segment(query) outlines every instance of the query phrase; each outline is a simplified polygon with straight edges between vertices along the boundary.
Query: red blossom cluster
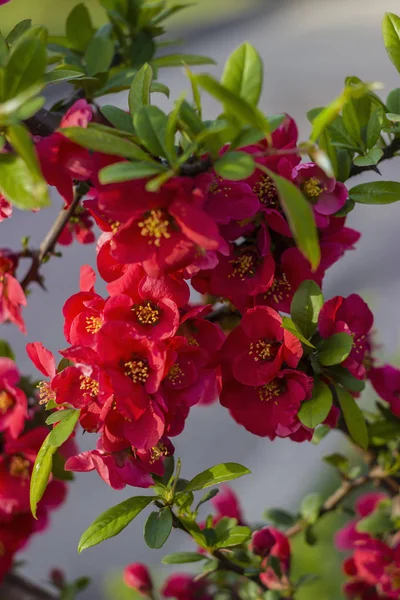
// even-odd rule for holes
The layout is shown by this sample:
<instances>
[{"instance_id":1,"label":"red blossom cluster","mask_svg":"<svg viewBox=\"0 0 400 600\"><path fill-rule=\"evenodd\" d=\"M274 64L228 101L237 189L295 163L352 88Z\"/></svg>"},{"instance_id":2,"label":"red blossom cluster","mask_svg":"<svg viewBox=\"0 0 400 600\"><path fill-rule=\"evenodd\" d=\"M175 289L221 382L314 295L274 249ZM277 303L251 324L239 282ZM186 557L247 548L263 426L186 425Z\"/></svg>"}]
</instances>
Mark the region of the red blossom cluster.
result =
<instances>
[{"instance_id":1,"label":"red blossom cluster","mask_svg":"<svg viewBox=\"0 0 400 600\"><path fill-rule=\"evenodd\" d=\"M373 492L361 496L356 503L356 519L350 522L336 534L336 544L339 550L346 551L351 551L351 556L344 561L343 568L347 581L344 587L345 596L350 599L369 600L397 600L400 596L400 541L398 533L388 532L385 536L368 533L360 525L364 520L383 508L386 502L390 507L391 501L384 493Z\"/></svg>"},{"instance_id":2,"label":"red blossom cluster","mask_svg":"<svg viewBox=\"0 0 400 600\"><path fill-rule=\"evenodd\" d=\"M48 525L49 513L64 502L67 490L65 482L53 476L50 481L37 514L37 521L33 516L30 509L29 494L29 481L37 454L48 432L48 428L38 424L38 415L37 406L29 407L27 396L19 386L20 374L14 362L10 358L0 357L0 364L0 561L0 580L10 570L15 553L23 549L27 544L34 533L43 531ZM61 456L65 459L76 452L74 441L70 441L61 448Z\"/></svg>"},{"instance_id":3,"label":"red blossom cluster","mask_svg":"<svg viewBox=\"0 0 400 600\"><path fill-rule=\"evenodd\" d=\"M345 185L330 178L314 163L301 164L297 149L297 127L288 116L273 134L271 147L265 141L241 149L252 156L258 166L251 177L240 182L224 180L213 171L190 177L173 177L157 191L148 191L145 179L102 185L98 175L101 169L123 159L85 150L63 135L62 128L71 125L87 127L93 112L84 100L79 100L65 116L58 132L37 141L37 148L48 183L56 186L68 205L72 201L73 181L86 179L91 186L83 207L62 237L70 242L73 230L81 241L91 241L92 235L89 213L103 232L97 244L97 264L100 275L107 284L108 298L103 298L94 289L95 274L87 266L82 269L81 291L68 299L64 307L65 337L70 346L60 354L71 363L61 372L56 371L54 358L38 343L27 347L33 362L50 380L42 386L42 402L53 400L61 409L71 405L80 411L80 423L84 430L98 434L96 449L68 459L67 468L78 471L96 470L112 487L119 489L128 484L145 487L152 484L151 473L162 473L164 457L174 452L170 438L180 434L192 405L212 402L220 395L221 403L229 409L234 419L257 436L288 437L297 441L310 440L314 431L303 425L297 416L302 404L313 395L313 369L298 337L283 328L280 312L288 313L296 290L304 280L313 280L321 287L326 270L354 246L360 235L345 225L345 217L335 216L348 199ZM365 380L367 367L371 367L369 334L374 318L361 298L353 295L346 299L338 297L326 302L319 317L318 334L322 340L342 331L353 336L353 349L342 365L356 378ZM312 205L319 234L322 258L315 272L296 246L270 171L296 184ZM235 320L225 325L210 315L211 305L220 302ZM212 303L206 307L189 304L189 284ZM325 423L333 427L337 424L339 409L334 405Z\"/></svg>"}]
</instances>

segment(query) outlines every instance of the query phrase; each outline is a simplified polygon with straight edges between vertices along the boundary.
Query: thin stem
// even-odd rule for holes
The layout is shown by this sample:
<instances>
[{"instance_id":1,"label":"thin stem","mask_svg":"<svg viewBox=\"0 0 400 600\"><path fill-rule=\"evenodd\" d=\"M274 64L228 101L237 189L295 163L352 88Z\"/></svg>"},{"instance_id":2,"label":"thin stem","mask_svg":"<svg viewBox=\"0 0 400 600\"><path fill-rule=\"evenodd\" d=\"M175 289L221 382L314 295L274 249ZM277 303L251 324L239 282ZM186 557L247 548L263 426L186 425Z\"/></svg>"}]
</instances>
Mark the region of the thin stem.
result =
<instances>
[{"instance_id":1,"label":"thin stem","mask_svg":"<svg viewBox=\"0 0 400 600\"><path fill-rule=\"evenodd\" d=\"M53 252L57 242L64 228L69 220L73 215L80 201L86 192L86 187L83 189L78 188L75 192L74 199L68 208L63 208L56 219L46 236L40 245L39 250L31 252L32 263L29 269L21 283L21 287L25 290L31 282L35 281L43 286L39 271L44 260Z\"/></svg>"}]
</instances>

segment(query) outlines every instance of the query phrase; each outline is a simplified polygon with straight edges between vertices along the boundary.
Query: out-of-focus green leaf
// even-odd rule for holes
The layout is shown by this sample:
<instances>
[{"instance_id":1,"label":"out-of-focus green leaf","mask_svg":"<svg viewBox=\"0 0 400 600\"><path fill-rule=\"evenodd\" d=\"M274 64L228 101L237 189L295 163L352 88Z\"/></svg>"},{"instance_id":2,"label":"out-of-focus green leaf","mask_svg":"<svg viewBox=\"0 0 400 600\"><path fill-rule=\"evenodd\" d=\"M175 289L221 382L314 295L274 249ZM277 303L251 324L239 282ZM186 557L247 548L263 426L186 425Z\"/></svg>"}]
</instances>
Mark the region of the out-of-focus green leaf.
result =
<instances>
[{"instance_id":1,"label":"out-of-focus green leaf","mask_svg":"<svg viewBox=\"0 0 400 600\"><path fill-rule=\"evenodd\" d=\"M221 83L227 88L244 99L250 104L256 106L260 98L263 82L263 65L259 54L253 46L246 42L231 54L226 63L223 73Z\"/></svg>"}]
</instances>

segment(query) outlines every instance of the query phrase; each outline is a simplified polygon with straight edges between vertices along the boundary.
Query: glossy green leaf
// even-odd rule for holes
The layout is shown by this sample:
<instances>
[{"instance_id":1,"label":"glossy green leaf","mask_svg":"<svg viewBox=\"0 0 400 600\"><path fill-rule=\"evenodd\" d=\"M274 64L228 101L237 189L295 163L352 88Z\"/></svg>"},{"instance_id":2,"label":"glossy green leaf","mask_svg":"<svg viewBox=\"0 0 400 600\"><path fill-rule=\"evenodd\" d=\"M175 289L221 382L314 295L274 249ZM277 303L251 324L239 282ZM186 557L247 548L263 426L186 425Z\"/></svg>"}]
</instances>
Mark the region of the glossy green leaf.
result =
<instances>
[{"instance_id":1,"label":"glossy green leaf","mask_svg":"<svg viewBox=\"0 0 400 600\"><path fill-rule=\"evenodd\" d=\"M58 410L54 412L48 416L45 422L50 425L51 424L57 423L62 421L73 414L77 412L80 412L73 409L66 409L64 410Z\"/></svg>"},{"instance_id":2,"label":"glossy green leaf","mask_svg":"<svg viewBox=\"0 0 400 600\"><path fill-rule=\"evenodd\" d=\"M329 371L330 375L335 379L335 381L350 391L357 392L362 392L365 387L365 381L355 378L348 370L338 364L337 366L331 367Z\"/></svg>"},{"instance_id":3,"label":"glossy green leaf","mask_svg":"<svg viewBox=\"0 0 400 600\"><path fill-rule=\"evenodd\" d=\"M371 113L369 118L367 128L366 136L367 148L371 150L367 153L371 156L371 152L379 150L383 153L383 151L379 148L373 148L377 142L380 136L383 125L384 114L382 109L380 108Z\"/></svg>"},{"instance_id":4,"label":"glossy green leaf","mask_svg":"<svg viewBox=\"0 0 400 600\"><path fill-rule=\"evenodd\" d=\"M10 345L6 340L2 339L0 339L0 357L6 357L11 359L15 361L15 355Z\"/></svg>"},{"instance_id":5,"label":"glossy green leaf","mask_svg":"<svg viewBox=\"0 0 400 600\"><path fill-rule=\"evenodd\" d=\"M362 167L367 166L374 166L379 162L383 155L383 150L380 148L371 148L366 155L357 157L354 161L354 165Z\"/></svg>"},{"instance_id":6,"label":"glossy green leaf","mask_svg":"<svg viewBox=\"0 0 400 600\"><path fill-rule=\"evenodd\" d=\"M67 441L70 436L73 432L78 421L80 410L74 410L58 423L53 429L50 433L48 437L48 443L55 447L60 447L63 443Z\"/></svg>"},{"instance_id":7,"label":"glossy green leaf","mask_svg":"<svg viewBox=\"0 0 400 600\"><path fill-rule=\"evenodd\" d=\"M91 128L71 127L71 128L62 128L61 133L79 145L89 149L89 150L101 152L134 160L145 160L150 158L147 153L134 143L130 141L113 134L113 131L110 127L109 132L101 131Z\"/></svg>"},{"instance_id":8,"label":"glossy green leaf","mask_svg":"<svg viewBox=\"0 0 400 600\"><path fill-rule=\"evenodd\" d=\"M351 335L344 333L336 333L321 342L318 347L318 359L321 365L325 366L329 366L341 364L349 355L352 349L353 343L353 339Z\"/></svg>"},{"instance_id":9,"label":"glossy green leaf","mask_svg":"<svg viewBox=\"0 0 400 600\"><path fill-rule=\"evenodd\" d=\"M268 170L268 175L273 179L277 189L283 209L287 218L296 243L299 249L302 253L309 261L314 271L318 267L320 260L320 250L317 230L312 209L310 205L299 189L293 183L274 173Z\"/></svg>"},{"instance_id":10,"label":"glossy green leaf","mask_svg":"<svg viewBox=\"0 0 400 600\"><path fill-rule=\"evenodd\" d=\"M375 182L360 184L350 189L349 194L350 199L357 203L368 204L390 204L400 200L400 183L395 181L375 181Z\"/></svg>"},{"instance_id":11,"label":"glossy green leaf","mask_svg":"<svg viewBox=\"0 0 400 600\"><path fill-rule=\"evenodd\" d=\"M85 4L81 3L74 6L67 18L66 25L66 34L70 45L77 50L85 51L95 32L89 12Z\"/></svg>"},{"instance_id":12,"label":"glossy green leaf","mask_svg":"<svg viewBox=\"0 0 400 600\"><path fill-rule=\"evenodd\" d=\"M150 496L138 496L126 500L102 513L82 535L78 547L78 553L82 551L98 544L105 540L115 536L121 532L136 516L155 499Z\"/></svg>"},{"instance_id":13,"label":"glossy green leaf","mask_svg":"<svg viewBox=\"0 0 400 600\"><path fill-rule=\"evenodd\" d=\"M398 71L400 72L400 17L392 13L386 13L383 20L382 26L382 30L385 47L388 55L390 59Z\"/></svg>"},{"instance_id":14,"label":"glossy green leaf","mask_svg":"<svg viewBox=\"0 0 400 600\"><path fill-rule=\"evenodd\" d=\"M221 84L244 99L250 104L256 106L260 98L263 84L263 65L259 54L253 46L246 42L231 54L226 63L221 80Z\"/></svg>"},{"instance_id":15,"label":"glossy green leaf","mask_svg":"<svg viewBox=\"0 0 400 600\"><path fill-rule=\"evenodd\" d=\"M9 52L9 48L8 44L3 36L0 31L0 67L3 67L6 63L8 59Z\"/></svg>"},{"instance_id":16,"label":"glossy green leaf","mask_svg":"<svg viewBox=\"0 0 400 600\"><path fill-rule=\"evenodd\" d=\"M45 185L45 181L42 175L38 157L31 136L26 127L22 124L17 124L7 127L7 139L15 151L24 161L33 177L40 181Z\"/></svg>"},{"instance_id":17,"label":"glossy green leaf","mask_svg":"<svg viewBox=\"0 0 400 600\"><path fill-rule=\"evenodd\" d=\"M320 494L315 493L307 496L303 499L300 508L300 514L305 521L309 524L314 524L317 522L323 502L322 498Z\"/></svg>"},{"instance_id":18,"label":"glossy green leaf","mask_svg":"<svg viewBox=\"0 0 400 600\"><path fill-rule=\"evenodd\" d=\"M30 483L30 506L32 514L36 519L37 505L43 496L46 489L52 468L52 457L56 450L56 448L50 445L47 437L43 443L37 455L33 468Z\"/></svg>"},{"instance_id":19,"label":"glossy green leaf","mask_svg":"<svg viewBox=\"0 0 400 600\"><path fill-rule=\"evenodd\" d=\"M144 540L149 547L153 549L160 549L166 542L172 530L173 522L172 514L170 509L167 507L157 511L152 512L147 519L144 528Z\"/></svg>"},{"instance_id":20,"label":"glossy green leaf","mask_svg":"<svg viewBox=\"0 0 400 600\"><path fill-rule=\"evenodd\" d=\"M19 39L22 34L30 28L32 24L32 20L30 19L25 19L16 24L14 28L11 31L6 38L6 40L9 45L13 45Z\"/></svg>"},{"instance_id":21,"label":"glossy green leaf","mask_svg":"<svg viewBox=\"0 0 400 600\"><path fill-rule=\"evenodd\" d=\"M198 503L195 510L198 511L199 507L213 498L219 493L219 489L217 488L208 491L201 499Z\"/></svg>"},{"instance_id":22,"label":"glossy green leaf","mask_svg":"<svg viewBox=\"0 0 400 600\"><path fill-rule=\"evenodd\" d=\"M108 121L117 129L121 131L125 131L129 133L134 133L134 129L130 115L121 109L117 107L110 105L106 105L101 107L101 112Z\"/></svg>"},{"instance_id":23,"label":"glossy green leaf","mask_svg":"<svg viewBox=\"0 0 400 600\"><path fill-rule=\"evenodd\" d=\"M151 85L150 92L153 93L159 93L165 95L168 99L170 96L170 90L168 86L159 82L153 82Z\"/></svg>"},{"instance_id":24,"label":"glossy green leaf","mask_svg":"<svg viewBox=\"0 0 400 600\"><path fill-rule=\"evenodd\" d=\"M133 117L138 109L143 106L150 104L150 92L153 79L153 71L149 64L145 63L135 76L132 82L128 97L130 114Z\"/></svg>"},{"instance_id":25,"label":"glossy green leaf","mask_svg":"<svg viewBox=\"0 0 400 600\"><path fill-rule=\"evenodd\" d=\"M114 55L114 42L109 37L97 35L92 38L86 50L84 57L89 75L94 75L98 73L105 72L109 69Z\"/></svg>"},{"instance_id":26,"label":"glossy green leaf","mask_svg":"<svg viewBox=\"0 0 400 600\"><path fill-rule=\"evenodd\" d=\"M184 54L171 54L158 57L152 60L152 65L158 68L173 67L177 67L186 65L190 66L203 65L211 65L216 64L214 60L208 57L200 55Z\"/></svg>"},{"instance_id":27,"label":"glossy green leaf","mask_svg":"<svg viewBox=\"0 0 400 600\"><path fill-rule=\"evenodd\" d=\"M360 408L351 394L347 390L335 385L335 389L345 422L351 437L358 445L365 449L368 449L368 430L364 416Z\"/></svg>"},{"instance_id":28,"label":"glossy green leaf","mask_svg":"<svg viewBox=\"0 0 400 600\"><path fill-rule=\"evenodd\" d=\"M228 117L232 116L244 125L250 125L256 129L263 131L266 137L270 137L270 130L267 118L255 107L250 104L245 100L221 84L212 77L206 74L192 76L198 85L204 89L223 104L225 113Z\"/></svg>"},{"instance_id":29,"label":"glossy green leaf","mask_svg":"<svg viewBox=\"0 0 400 600\"><path fill-rule=\"evenodd\" d=\"M317 328L319 314L324 302L324 297L318 284L311 280L306 280L301 283L293 297L290 309L291 316L294 322L306 338L310 338L315 332Z\"/></svg>"},{"instance_id":30,"label":"glossy green leaf","mask_svg":"<svg viewBox=\"0 0 400 600\"><path fill-rule=\"evenodd\" d=\"M130 50L131 62L132 67L137 68L142 67L145 63L149 63L152 59L154 55L156 48L155 42L150 34L142 31L135 37Z\"/></svg>"},{"instance_id":31,"label":"glossy green leaf","mask_svg":"<svg viewBox=\"0 0 400 600\"><path fill-rule=\"evenodd\" d=\"M166 169L160 163L152 162L120 162L108 166L102 169L99 174L99 179L102 184L114 183L150 177L166 171Z\"/></svg>"},{"instance_id":32,"label":"glossy green leaf","mask_svg":"<svg viewBox=\"0 0 400 600\"><path fill-rule=\"evenodd\" d=\"M43 79L46 67L46 52L44 44L38 39L28 39L16 45L12 54L11 54L5 69L5 77L4 81L5 99L13 98L36 84L40 83Z\"/></svg>"},{"instance_id":33,"label":"glossy green leaf","mask_svg":"<svg viewBox=\"0 0 400 600\"><path fill-rule=\"evenodd\" d=\"M251 471L242 465L235 463L223 463L210 468L194 477L187 485L184 489L184 492L200 490L226 481L230 481L251 473Z\"/></svg>"},{"instance_id":34,"label":"glossy green leaf","mask_svg":"<svg viewBox=\"0 0 400 600\"><path fill-rule=\"evenodd\" d=\"M66 69L56 69L45 73L44 80L46 84L58 83L62 81L68 81L82 78L82 74L77 71Z\"/></svg>"},{"instance_id":35,"label":"glossy green leaf","mask_svg":"<svg viewBox=\"0 0 400 600\"><path fill-rule=\"evenodd\" d=\"M32 174L28 166L21 157L9 154L0 155L0 190L6 198L18 208L24 210L30 210L49 206L50 202L47 183L41 178L39 179L36 174Z\"/></svg>"},{"instance_id":36,"label":"glossy green leaf","mask_svg":"<svg viewBox=\"0 0 400 600\"><path fill-rule=\"evenodd\" d=\"M191 536L196 543L203 548L207 548L207 540L203 530L199 526L192 518L186 517L182 515L179 515L179 520L182 524L184 526L185 530L189 532Z\"/></svg>"},{"instance_id":37,"label":"glossy green leaf","mask_svg":"<svg viewBox=\"0 0 400 600\"><path fill-rule=\"evenodd\" d=\"M170 113L167 118L167 123L165 133L165 141L164 145L168 158L172 165L175 165L178 157L177 152L175 145L175 141L176 133L178 127L178 123L183 102L184 102L184 94L175 102L175 107Z\"/></svg>"},{"instance_id":38,"label":"glossy green leaf","mask_svg":"<svg viewBox=\"0 0 400 600\"><path fill-rule=\"evenodd\" d=\"M179 552L164 556L161 562L164 564L181 564L197 562L208 559L205 555L193 552Z\"/></svg>"},{"instance_id":39,"label":"glossy green leaf","mask_svg":"<svg viewBox=\"0 0 400 600\"><path fill-rule=\"evenodd\" d=\"M283 317L282 322L282 327L286 330L293 334L296 337L304 344L311 348L315 348L315 346L305 337L304 337L292 319L287 317Z\"/></svg>"},{"instance_id":40,"label":"glossy green leaf","mask_svg":"<svg viewBox=\"0 0 400 600\"><path fill-rule=\"evenodd\" d=\"M163 156L165 153L165 145L167 121L167 116L158 107L152 106L142 106L133 116L135 129L144 146L155 156Z\"/></svg>"},{"instance_id":41,"label":"glossy green leaf","mask_svg":"<svg viewBox=\"0 0 400 600\"><path fill-rule=\"evenodd\" d=\"M386 101L386 106L389 112L392 113L396 114L400 114L400 88L396 88L391 91L388 95Z\"/></svg>"},{"instance_id":42,"label":"glossy green leaf","mask_svg":"<svg viewBox=\"0 0 400 600\"><path fill-rule=\"evenodd\" d=\"M248 541L251 537L251 531L249 527L243 526L235 526L230 528L223 540L219 540L215 546L217 548L227 548L237 546L242 544Z\"/></svg>"},{"instance_id":43,"label":"glossy green leaf","mask_svg":"<svg viewBox=\"0 0 400 600\"><path fill-rule=\"evenodd\" d=\"M255 162L251 155L244 152L228 151L215 162L214 167L215 171L224 179L234 181L246 179L252 175L255 169Z\"/></svg>"},{"instance_id":44,"label":"glossy green leaf","mask_svg":"<svg viewBox=\"0 0 400 600\"><path fill-rule=\"evenodd\" d=\"M312 429L324 421L327 417L331 409L333 400L331 391L327 384L320 380L315 381L311 400L303 402L300 410L298 416L302 424Z\"/></svg>"}]
</instances>

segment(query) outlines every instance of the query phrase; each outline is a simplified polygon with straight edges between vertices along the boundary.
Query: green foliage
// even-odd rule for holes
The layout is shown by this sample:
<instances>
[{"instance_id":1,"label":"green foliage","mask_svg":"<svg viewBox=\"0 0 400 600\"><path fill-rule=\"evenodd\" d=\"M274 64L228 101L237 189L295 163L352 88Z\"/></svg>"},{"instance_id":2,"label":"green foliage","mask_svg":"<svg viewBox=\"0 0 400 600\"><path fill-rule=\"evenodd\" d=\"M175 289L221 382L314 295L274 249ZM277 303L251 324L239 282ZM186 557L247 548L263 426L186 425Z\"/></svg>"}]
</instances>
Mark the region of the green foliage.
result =
<instances>
[{"instance_id":1,"label":"green foliage","mask_svg":"<svg viewBox=\"0 0 400 600\"><path fill-rule=\"evenodd\" d=\"M281 509L275 508L270 508L272 509L267 509L264 513L266 520L279 527L289 527L295 523L296 517L288 512Z\"/></svg>"},{"instance_id":2,"label":"green foliage","mask_svg":"<svg viewBox=\"0 0 400 600\"><path fill-rule=\"evenodd\" d=\"M79 542L78 549L78 553L82 551L98 544L105 540L115 536L119 533L145 508L155 499L150 496L138 496L126 500L102 513L82 535Z\"/></svg>"},{"instance_id":3,"label":"green foliage","mask_svg":"<svg viewBox=\"0 0 400 600\"><path fill-rule=\"evenodd\" d=\"M391 517L391 512L392 504L390 500L380 502L375 510L369 515L358 521L356 527L357 531L361 533L369 533L371 536L376 537L394 530L394 524Z\"/></svg>"},{"instance_id":4,"label":"green foliage","mask_svg":"<svg viewBox=\"0 0 400 600\"><path fill-rule=\"evenodd\" d=\"M196 476L185 486L184 491L186 492L199 490L225 482L230 481L251 473L251 471L242 465L235 463L222 463L206 470Z\"/></svg>"},{"instance_id":5,"label":"green foliage","mask_svg":"<svg viewBox=\"0 0 400 600\"><path fill-rule=\"evenodd\" d=\"M290 309L292 319L304 336L309 340L315 332L317 328L319 314L324 302L324 298L320 288L313 280L306 280L301 283L293 297Z\"/></svg>"},{"instance_id":6,"label":"green foliage","mask_svg":"<svg viewBox=\"0 0 400 600\"><path fill-rule=\"evenodd\" d=\"M318 346L317 356L321 365L325 366L329 366L341 364L349 355L353 346L353 339L351 335L344 333L336 333L330 337L321 341Z\"/></svg>"},{"instance_id":7,"label":"green foliage","mask_svg":"<svg viewBox=\"0 0 400 600\"><path fill-rule=\"evenodd\" d=\"M316 380L313 389L312 398L303 403L298 414L299 419L305 426L313 429L327 418L328 415L332 406L332 392L327 384L320 380Z\"/></svg>"},{"instance_id":8,"label":"green foliage","mask_svg":"<svg viewBox=\"0 0 400 600\"><path fill-rule=\"evenodd\" d=\"M356 444L367 450L368 447L368 431L364 416L353 396L346 390L338 386L335 386L336 393L344 419L350 435Z\"/></svg>"},{"instance_id":9,"label":"green foliage","mask_svg":"<svg viewBox=\"0 0 400 600\"><path fill-rule=\"evenodd\" d=\"M149 547L153 549L159 549L165 544L172 530L173 520L170 508L166 507L158 511L153 511L147 519L144 528L144 540Z\"/></svg>"},{"instance_id":10,"label":"green foliage","mask_svg":"<svg viewBox=\"0 0 400 600\"><path fill-rule=\"evenodd\" d=\"M251 176L255 169L255 163L253 158L249 154L242 152L229 151L224 154L214 165L215 170L221 177L232 181L245 179Z\"/></svg>"},{"instance_id":11,"label":"green foliage","mask_svg":"<svg viewBox=\"0 0 400 600\"><path fill-rule=\"evenodd\" d=\"M349 194L350 199L357 203L366 204L390 204L400 200L400 183L392 181L377 181L375 182L360 184L350 189Z\"/></svg>"},{"instance_id":12,"label":"green foliage","mask_svg":"<svg viewBox=\"0 0 400 600\"><path fill-rule=\"evenodd\" d=\"M308 524L312 525L316 523L319 517L320 513L323 503L322 498L320 494L314 493L316 494L311 494L305 497L302 502L300 508L300 515Z\"/></svg>"},{"instance_id":13,"label":"green foliage","mask_svg":"<svg viewBox=\"0 0 400 600\"><path fill-rule=\"evenodd\" d=\"M252 105L257 106L261 94L263 82L263 65L260 56L253 46L246 42L234 51L228 59L225 66L221 81L222 85L229 89Z\"/></svg>"},{"instance_id":14,"label":"green foliage","mask_svg":"<svg viewBox=\"0 0 400 600\"><path fill-rule=\"evenodd\" d=\"M390 59L398 71L400 72L400 18L396 15L392 13L386 13L383 20L382 27L383 38L386 50Z\"/></svg>"},{"instance_id":15,"label":"green foliage","mask_svg":"<svg viewBox=\"0 0 400 600\"><path fill-rule=\"evenodd\" d=\"M197 562L205 560L207 558L203 555L198 553L192 552L180 552L168 555L167 555L160 561L164 564L181 564Z\"/></svg>"},{"instance_id":16,"label":"green foliage","mask_svg":"<svg viewBox=\"0 0 400 600\"><path fill-rule=\"evenodd\" d=\"M10 345L6 340L2 339L0 339L0 356L10 358L10 359L15 360L15 355Z\"/></svg>"},{"instance_id":17,"label":"green foliage","mask_svg":"<svg viewBox=\"0 0 400 600\"><path fill-rule=\"evenodd\" d=\"M95 33L95 29L92 22L89 12L85 4L81 3L74 6L67 18L66 25L66 34L68 42L73 49L84 52Z\"/></svg>"},{"instance_id":18,"label":"green foliage","mask_svg":"<svg viewBox=\"0 0 400 600\"><path fill-rule=\"evenodd\" d=\"M293 320L287 317L283 317L282 320L282 327L297 337L302 343L311 348L315 348L315 347L299 330Z\"/></svg>"}]
</instances>

